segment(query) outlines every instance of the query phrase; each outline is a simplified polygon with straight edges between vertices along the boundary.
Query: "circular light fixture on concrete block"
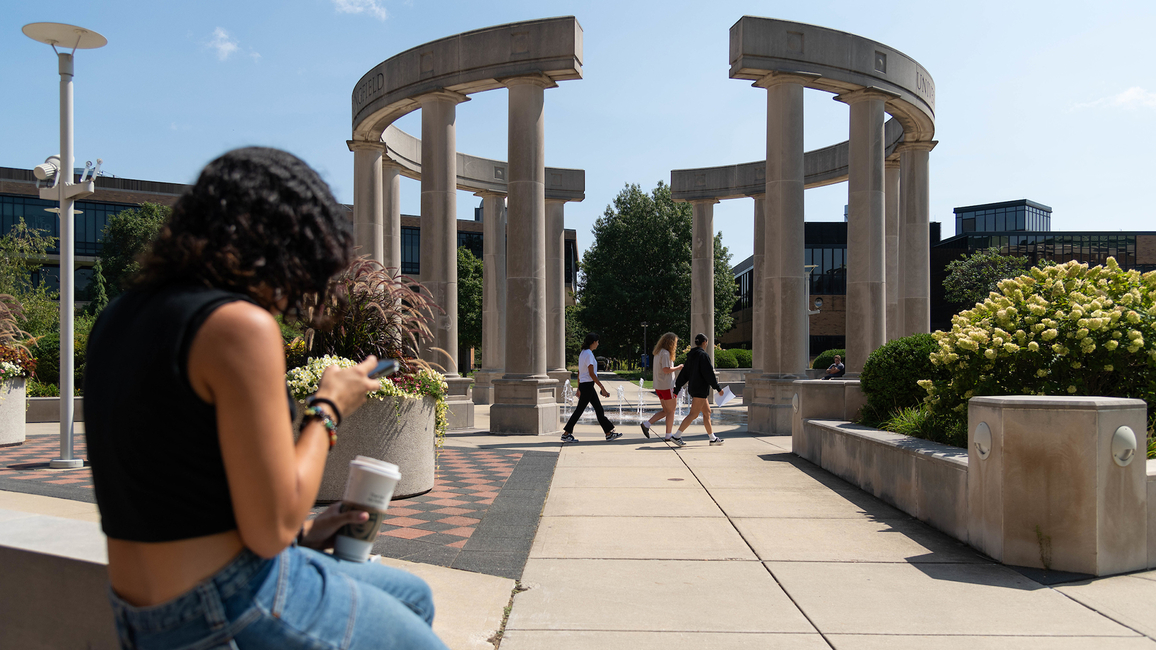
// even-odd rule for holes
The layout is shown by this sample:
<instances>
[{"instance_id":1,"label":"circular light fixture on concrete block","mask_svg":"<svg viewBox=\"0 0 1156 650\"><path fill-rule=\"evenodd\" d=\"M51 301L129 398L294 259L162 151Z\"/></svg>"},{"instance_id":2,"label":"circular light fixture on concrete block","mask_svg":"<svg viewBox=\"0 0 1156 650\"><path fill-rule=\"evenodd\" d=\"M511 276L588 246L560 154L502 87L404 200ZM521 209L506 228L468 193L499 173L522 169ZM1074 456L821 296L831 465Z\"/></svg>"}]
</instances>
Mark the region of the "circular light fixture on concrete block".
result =
<instances>
[{"instance_id":1,"label":"circular light fixture on concrete block","mask_svg":"<svg viewBox=\"0 0 1156 650\"><path fill-rule=\"evenodd\" d=\"M1112 456L1116 464L1121 467L1127 466L1131 463L1135 456L1137 448L1137 439L1133 430L1127 426L1120 426L1113 435L1111 445L1111 450Z\"/></svg>"},{"instance_id":2,"label":"circular light fixture on concrete block","mask_svg":"<svg viewBox=\"0 0 1156 650\"><path fill-rule=\"evenodd\" d=\"M978 455L981 460L985 460L990 455L992 446L992 436L990 428L985 422L981 422L976 428L973 438L974 444Z\"/></svg>"},{"instance_id":3,"label":"circular light fixture on concrete block","mask_svg":"<svg viewBox=\"0 0 1156 650\"><path fill-rule=\"evenodd\" d=\"M800 406L800 401L799 394L795 393L792 398L792 404L794 412L798 413Z\"/></svg>"}]
</instances>

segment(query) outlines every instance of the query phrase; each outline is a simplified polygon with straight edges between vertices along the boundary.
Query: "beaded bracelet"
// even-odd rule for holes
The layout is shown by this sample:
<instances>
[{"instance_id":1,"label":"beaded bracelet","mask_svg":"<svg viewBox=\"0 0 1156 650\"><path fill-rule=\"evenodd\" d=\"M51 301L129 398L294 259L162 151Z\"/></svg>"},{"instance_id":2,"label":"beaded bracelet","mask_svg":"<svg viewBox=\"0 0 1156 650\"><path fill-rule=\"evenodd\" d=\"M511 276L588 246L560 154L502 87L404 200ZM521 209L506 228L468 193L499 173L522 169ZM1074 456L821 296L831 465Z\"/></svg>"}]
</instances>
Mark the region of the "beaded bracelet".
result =
<instances>
[{"instance_id":1,"label":"beaded bracelet","mask_svg":"<svg viewBox=\"0 0 1156 650\"><path fill-rule=\"evenodd\" d=\"M324 404L329 406L332 410L338 426L342 423L343 418L341 412L337 406L332 400L314 395L307 398L306 403L307 406L314 406L318 404Z\"/></svg>"},{"instance_id":2,"label":"beaded bracelet","mask_svg":"<svg viewBox=\"0 0 1156 650\"><path fill-rule=\"evenodd\" d=\"M303 424L313 419L320 419L328 433L329 439L329 448L331 449L335 446L337 438L336 433L337 424L329 413L317 406L311 406L304 409Z\"/></svg>"}]
</instances>

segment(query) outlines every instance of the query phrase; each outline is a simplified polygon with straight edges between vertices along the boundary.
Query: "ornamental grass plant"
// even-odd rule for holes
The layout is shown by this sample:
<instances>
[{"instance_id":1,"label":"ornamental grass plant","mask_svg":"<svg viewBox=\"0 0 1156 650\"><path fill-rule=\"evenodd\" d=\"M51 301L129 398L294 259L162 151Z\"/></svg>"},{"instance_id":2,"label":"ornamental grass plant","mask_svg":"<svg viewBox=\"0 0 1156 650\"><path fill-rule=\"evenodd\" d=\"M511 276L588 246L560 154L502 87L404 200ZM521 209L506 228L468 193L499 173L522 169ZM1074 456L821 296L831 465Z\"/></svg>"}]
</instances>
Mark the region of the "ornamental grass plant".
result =
<instances>
[{"instance_id":1,"label":"ornamental grass plant","mask_svg":"<svg viewBox=\"0 0 1156 650\"><path fill-rule=\"evenodd\" d=\"M985 395L1078 395L1138 398L1148 402L1150 418L1156 397L1156 273L1122 269L1113 257L1103 266L1090 267L1074 261L1045 268L1032 268L1029 274L998 282L998 289L973 308L953 316L951 331L934 333L939 348L929 356L933 364L947 372L943 377L922 379L919 383L928 392L925 402L931 413L954 423L955 427L966 427L968 398Z\"/></svg>"}]
</instances>

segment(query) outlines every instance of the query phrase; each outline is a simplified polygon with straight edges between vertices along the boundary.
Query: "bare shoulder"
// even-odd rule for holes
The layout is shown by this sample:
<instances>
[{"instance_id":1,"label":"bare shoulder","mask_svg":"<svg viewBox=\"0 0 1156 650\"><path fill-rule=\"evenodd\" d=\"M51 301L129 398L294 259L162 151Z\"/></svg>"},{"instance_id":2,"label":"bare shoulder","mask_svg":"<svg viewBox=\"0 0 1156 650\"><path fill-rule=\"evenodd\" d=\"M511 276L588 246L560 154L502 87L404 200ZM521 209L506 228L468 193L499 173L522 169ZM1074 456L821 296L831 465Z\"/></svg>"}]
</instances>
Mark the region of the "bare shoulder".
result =
<instances>
[{"instance_id":1,"label":"bare shoulder","mask_svg":"<svg viewBox=\"0 0 1156 650\"><path fill-rule=\"evenodd\" d=\"M239 343L249 343L271 337L280 340L280 330L273 316L266 310L250 302L238 300L224 305L214 310L204 322L197 334L196 339L206 338L222 344Z\"/></svg>"}]
</instances>

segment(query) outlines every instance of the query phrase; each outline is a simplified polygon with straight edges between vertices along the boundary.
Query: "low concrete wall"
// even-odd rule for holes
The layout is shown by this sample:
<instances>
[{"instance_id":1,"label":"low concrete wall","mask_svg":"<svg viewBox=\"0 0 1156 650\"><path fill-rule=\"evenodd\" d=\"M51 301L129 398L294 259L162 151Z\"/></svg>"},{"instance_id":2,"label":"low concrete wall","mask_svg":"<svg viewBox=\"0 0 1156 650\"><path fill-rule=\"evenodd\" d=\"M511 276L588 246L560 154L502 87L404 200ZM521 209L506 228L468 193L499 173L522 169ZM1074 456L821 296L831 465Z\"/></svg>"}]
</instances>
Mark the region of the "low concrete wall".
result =
<instances>
[{"instance_id":1,"label":"low concrete wall","mask_svg":"<svg viewBox=\"0 0 1156 650\"><path fill-rule=\"evenodd\" d=\"M0 510L0 610L0 648L18 648L28 650L55 650L61 648L115 649L119 647L107 594L107 558L104 538L98 524L19 512Z\"/></svg>"},{"instance_id":2,"label":"low concrete wall","mask_svg":"<svg viewBox=\"0 0 1156 650\"><path fill-rule=\"evenodd\" d=\"M1149 506L1148 511L1148 528L1147 532L1148 556L1148 568L1156 568L1156 505L1156 463L1156 459L1147 460L1147 497Z\"/></svg>"},{"instance_id":3,"label":"low concrete wall","mask_svg":"<svg viewBox=\"0 0 1156 650\"><path fill-rule=\"evenodd\" d=\"M26 417L26 423L60 422L60 406L58 397L34 397L27 399L28 405ZM83 397L74 397L74 421L84 421L83 402Z\"/></svg>"},{"instance_id":4,"label":"low concrete wall","mask_svg":"<svg viewBox=\"0 0 1156 650\"><path fill-rule=\"evenodd\" d=\"M844 421L807 419L802 422L802 435L807 441L805 445L794 444L795 453L892 505L961 541L967 542L967 477L968 463L966 450L870 428Z\"/></svg>"}]
</instances>

